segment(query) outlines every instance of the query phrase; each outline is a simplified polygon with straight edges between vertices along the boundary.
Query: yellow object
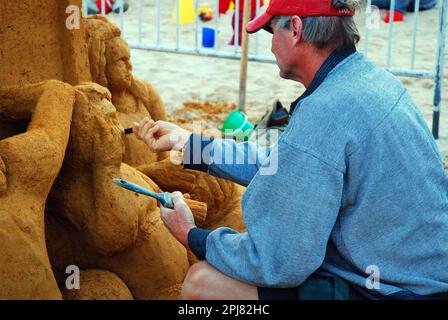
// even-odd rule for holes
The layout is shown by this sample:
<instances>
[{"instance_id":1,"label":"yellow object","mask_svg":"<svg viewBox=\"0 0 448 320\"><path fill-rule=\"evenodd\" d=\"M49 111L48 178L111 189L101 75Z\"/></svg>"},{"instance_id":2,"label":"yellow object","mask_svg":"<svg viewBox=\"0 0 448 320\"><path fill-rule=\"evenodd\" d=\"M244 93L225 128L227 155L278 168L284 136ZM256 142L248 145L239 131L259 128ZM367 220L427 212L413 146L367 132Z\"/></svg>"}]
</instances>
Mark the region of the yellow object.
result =
<instances>
[{"instance_id":1,"label":"yellow object","mask_svg":"<svg viewBox=\"0 0 448 320\"><path fill-rule=\"evenodd\" d=\"M211 5L209 4L204 4L204 6L200 7L199 10L199 14L201 13L205 13L211 11L213 11L213 9Z\"/></svg>"},{"instance_id":2,"label":"yellow object","mask_svg":"<svg viewBox=\"0 0 448 320\"><path fill-rule=\"evenodd\" d=\"M179 24L183 25L184 24L191 24L195 22L196 17L194 0L180 0L178 1L179 5ZM175 7L174 5L173 16L173 22L176 23L177 21L177 1Z\"/></svg>"},{"instance_id":3,"label":"yellow object","mask_svg":"<svg viewBox=\"0 0 448 320\"><path fill-rule=\"evenodd\" d=\"M201 20L204 21L208 21L212 20L214 16L214 12L213 9L210 4L205 4L204 6L198 9L198 14Z\"/></svg>"}]
</instances>

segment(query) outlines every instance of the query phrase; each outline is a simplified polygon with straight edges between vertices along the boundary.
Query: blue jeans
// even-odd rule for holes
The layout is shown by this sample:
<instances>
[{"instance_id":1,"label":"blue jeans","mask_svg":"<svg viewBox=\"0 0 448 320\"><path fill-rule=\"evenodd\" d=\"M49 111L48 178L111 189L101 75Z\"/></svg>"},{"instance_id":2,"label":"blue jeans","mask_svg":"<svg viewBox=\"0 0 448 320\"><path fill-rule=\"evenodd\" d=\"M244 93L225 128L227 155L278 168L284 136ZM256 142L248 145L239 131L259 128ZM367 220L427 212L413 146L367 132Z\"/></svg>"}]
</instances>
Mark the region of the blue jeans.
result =
<instances>
[{"instance_id":1,"label":"blue jeans","mask_svg":"<svg viewBox=\"0 0 448 320\"><path fill-rule=\"evenodd\" d=\"M408 11L414 11L415 4L415 0L396 0L395 3L395 10L405 13ZM425 10L430 9L436 6L437 2L437 0L420 0L420 4L419 9L421 10ZM390 9L391 1L389 0L372 0L371 4L376 6L382 9Z\"/></svg>"},{"instance_id":2,"label":"blue jeans","mask_svg":"<svg viewBox=\"0 0 448 320\"><path fill-rule=\"evenodd\" d=\"M294 288L280 289L282 288L268 288L258 287L258 296L260 300L365 300L365 298L354 289L344 280L336 276L325 276L316 274L313 274L298 287Z\"/></svg>"}]
</instances>

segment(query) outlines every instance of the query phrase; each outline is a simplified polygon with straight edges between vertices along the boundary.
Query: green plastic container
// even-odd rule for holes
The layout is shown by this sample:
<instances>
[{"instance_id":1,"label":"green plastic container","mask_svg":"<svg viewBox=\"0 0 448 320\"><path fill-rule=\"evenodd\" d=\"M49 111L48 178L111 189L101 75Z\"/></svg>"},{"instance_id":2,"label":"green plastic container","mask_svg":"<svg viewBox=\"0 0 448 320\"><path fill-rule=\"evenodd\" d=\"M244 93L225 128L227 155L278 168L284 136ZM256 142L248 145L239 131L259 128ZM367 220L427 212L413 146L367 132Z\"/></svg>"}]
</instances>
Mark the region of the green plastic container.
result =
<instances>
[{"instance_id":1,"label":"green plastic container","mask_svg":"<svg viewBox=\"0 0 448 320\"><path fill-rule=\"evenodd\" d=\"M237 140L246 141L248 140L250 135L254 129L254 124L250 123L246 115L242 112L238 110L233 110L229 115L224 122L222 129L222 132L225 138L232 138Z\"/></svg>"}]
</instances>

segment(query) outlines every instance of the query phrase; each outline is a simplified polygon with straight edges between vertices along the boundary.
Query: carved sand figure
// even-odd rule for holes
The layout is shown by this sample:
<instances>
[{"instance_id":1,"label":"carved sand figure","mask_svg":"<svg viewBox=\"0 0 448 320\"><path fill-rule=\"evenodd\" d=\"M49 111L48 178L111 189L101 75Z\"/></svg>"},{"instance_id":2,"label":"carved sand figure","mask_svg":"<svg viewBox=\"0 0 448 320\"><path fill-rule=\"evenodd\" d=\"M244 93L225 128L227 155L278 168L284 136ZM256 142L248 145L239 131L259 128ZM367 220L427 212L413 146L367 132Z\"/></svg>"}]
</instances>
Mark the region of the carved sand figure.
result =
<instances>
[{"instance_id":1,"label":"carved sand figure","mask_svg":"<svg viewBox=\"0 0 448 320\"><path fill-rule=\"evenodd\" d=\"M113 183L111 178L123 178L158 192L179 190L207 203L210 211L203 210L205 205L191 202L198 211L195 217L198 225L205 227L226 225L238 230L244 229L240 206L241 188L235 184L200 173L187 170L168 161L165 154L154 155L134 135L124 136L123 129L146 116L156 120L166 120L164 106L156 90L149 83L133 78L128 45L120 38L120 31L102 17L81 19L81 29L71 30L59 27L65 22L67 5L81 6L81 0L54 0L45 2L45 12L40 2L24 0L13 4L5 3L2 12L6 16L17 17L8 22L8 29L1 25L0 40L5 65L0 77L0 298L79 299L177 299L190 261L194 260L180 243L176 241L162 223L156 200L122 189ZM81 267L81 291L65 290L66 267L73 264ZM40 33L42 37L29 36L25 21L36 20L34 34ZM77 87L53 80L41 82L46 79L57 79ZM137 165L145 174L132 167ZM86 83L93 79L97 84Z\"/></svg>"},{"instance_id":2,"label":"carved sand figure","mask_svg":"<svg viewBox=\"0 0 448 320\"><path fill-rule=\"evenodd\" d=\"M85 19L89 36L89 52L90 68L93 81L103 86L108 87L112 94L112 101L118 112L121 125L126 128L131 127L135 123L146 117L156 120L167 120L162 100L153 86L132 76L132 66L130 62L130 51L126 42L120 38L121 31L106 18L101 16L96 16ZM208 210L206 220L200 226L206 228L214 228L220 226L228 226L240 231L245 230L240 205L242 188L232 182L216 178L203 173L183 169L182 166L171 163L166 154L157 155L149 151L145 144L133 135L127 135L125 139L125 154L123 162L135 167L153 180L165 191L179 191L190 194L192 199L207 203ZM161 162L156 161L166 159Z\"/></svg>"},{"instance_id":3,"label":"carved sand figure","mask_svg":"<svg viewBox=\"0 0 448 320\"><path fill-rule=\"evenodd\" d=\"M93 81L109 89L112 95L112 102L117 110L120 123L125 128L132 127L133 122L138 121L145 117L149 117L155 120L166 120L166 115L161 97L151 84L136 78L132 74L132 66L130 62L130 51L126 42L120 37L121 31L104 16L95 16L84 19L88 32L90 69ZM145 163L150 163L167 157L166 152L158 155L147 150L142 142L132 135L125 136L126 151L123 162L133 166Z\"/></svg>"},{"instance_id":4,"label":"carved sand figure","mask_svg":"<svg viewBox=\"0 0 448 320\"><path fill-rule=\"evenodd\" d=\"M2 120L2 130L0 138L0 247L0 299L61 299L62 297L51 269L45 242L44 211L46 199L52 185L61 167L68 141L70 124L75 96L75 92L71 86L58 81L48 81L37 84L13 87L0 87L0 116Z\"/></svg>"},{"instance_id":5,"label":"carved sand figure","mask_svg":"<svg viewBox=\"0 0 448 320\"><path fill-rule=\"evenodd\" d=\"M68 244L62 248L60 243L48 242L50 256L56 256L52 261L55 270L63 270L65 266L56 263L65 261L59 257L71 251L72 257L66 258L83 269L94 268L106 269L113 272L127 285L136 299L173 299L178 297L183 280L189 265L185 248L173 238L160 219L159 209L155 200L123 189L113 183L112 178L119 178L131 181L156 192L161 192L160 188L150 179L135 169L122 162L124 150L123 129L119 124L117 113L110 100L111 96L107 89L96 84L84 84L76 87L76 101L67 152L61 172L52 191L49 211L61 220L68 234ZM56 230L47 230L48 239L54 239L52 233L61 232ZM59 224L48 224L47 228L56 226Z\"/></svg>"}]
</instances>

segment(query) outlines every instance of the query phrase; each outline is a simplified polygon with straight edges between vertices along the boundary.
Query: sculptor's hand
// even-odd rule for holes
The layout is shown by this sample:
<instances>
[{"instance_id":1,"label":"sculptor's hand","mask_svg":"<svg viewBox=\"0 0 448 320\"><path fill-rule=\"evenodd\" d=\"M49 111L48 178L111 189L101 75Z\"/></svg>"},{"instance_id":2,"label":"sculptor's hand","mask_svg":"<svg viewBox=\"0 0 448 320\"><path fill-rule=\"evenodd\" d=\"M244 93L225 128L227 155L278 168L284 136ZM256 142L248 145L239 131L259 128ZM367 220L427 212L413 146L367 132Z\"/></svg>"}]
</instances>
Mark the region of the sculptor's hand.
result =
<instances>
[{"instance_id":1,"label":"sculptor's hand","mask_svg":"<svg viewBox=\"0 0 448 320\"><path fill-rule=\"evenodd\" d=\"M171 123L164 121L159 121L155 122L146 117L138 123L134 123L133 130L134 133L139 139L144 141L151 151L155 152L170 151L180 151L188 141L192 133Z\"/></svg>"},{"instance_id":2,"label":"sculptor's hand","mask_svg":"<svg viewBox=\"0 0 448 320\"><path fill-rule=\"evenodd\" d=\"M184 200L182 193L178 192L175 192L171 194L175 207L174 209L169 209L162 206L160 208L161 219L174 237L188 249L188 234L191 229L195 227L194 217L190 209Z\"/></svg>"}]
</instances>

